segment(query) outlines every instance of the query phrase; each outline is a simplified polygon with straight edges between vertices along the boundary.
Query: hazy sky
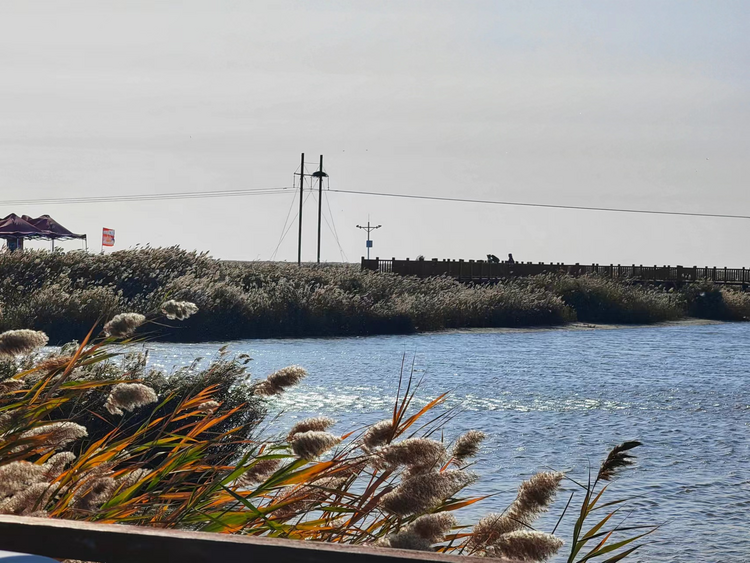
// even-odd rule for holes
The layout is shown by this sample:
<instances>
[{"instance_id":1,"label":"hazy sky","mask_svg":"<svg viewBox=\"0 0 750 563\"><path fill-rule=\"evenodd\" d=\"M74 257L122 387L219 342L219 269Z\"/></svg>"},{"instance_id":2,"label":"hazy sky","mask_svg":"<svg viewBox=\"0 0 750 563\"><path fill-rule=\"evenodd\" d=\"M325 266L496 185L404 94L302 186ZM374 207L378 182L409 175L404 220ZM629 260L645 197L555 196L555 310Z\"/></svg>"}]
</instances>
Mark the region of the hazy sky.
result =
<instances>
[{"instance_id":1,"label":"hazy sky","mask_svg":"<svg viewBox=\"0 0 750 563\"><path fill-rule=\"evenodd\" d=\"M331 188L573 205L750 214L747 182L750 165L750 1L485 1L278 1L2 1L0 11L0 199L221 190L290 186L302 151L315 163L323 153ZM364 234L354 227L370 219L384 226L374 234L374 254L384 257L482 258L488 253L534 261L750 266L750 220L649 216L402 200L330 192L328 198L345 257L356 262L364 252ZM233 259L269 259L277 246L294 193L221 199L66 205L0 205L0 213L50 214L74 231L87 232L96 251L102 226L117 229L117 247L178 245ZM315 259L316 204L311 197L305 205L303 259ZM279 248L277 258L296 261L296 225ZM342 254L325 224L323 260L341 260Z\"/></svg>"}]
</instances>

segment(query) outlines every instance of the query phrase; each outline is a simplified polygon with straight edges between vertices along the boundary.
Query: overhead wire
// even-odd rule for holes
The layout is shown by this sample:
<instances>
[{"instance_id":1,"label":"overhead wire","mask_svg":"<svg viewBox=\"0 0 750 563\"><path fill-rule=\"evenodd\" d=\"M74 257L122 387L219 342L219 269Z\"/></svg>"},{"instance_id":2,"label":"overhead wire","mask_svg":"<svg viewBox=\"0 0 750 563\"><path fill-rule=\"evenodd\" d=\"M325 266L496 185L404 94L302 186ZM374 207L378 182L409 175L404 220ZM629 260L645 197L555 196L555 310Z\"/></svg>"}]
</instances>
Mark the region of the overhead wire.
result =
<instances>
[{"instance_id":1,"label":"overhead wire","mask_svg":"<svg viewBox=\"0 0 750 563\"><path fill-rule=\"evenodd\" d=\"M332 230L335 239L340 251L340 254L344 262L348 262L348 258L340 242L336 227L333 213L330 204L330 200L324 192L324 197L328 210L329 215L331 219Z\"/></svg>"},{"instance_id":2,"label":"overhead wire","mask_svg":"<svg viewBox=\"0 0 750 563\"><path fill-rule=\"evenodd\" d=\"M670 211L647 209L635 209L602 207L535 203L477 199L407 194L361 191L334 189L328 191L337 193L386 197L425 200L498 205L572 210L611 212L642 214L698 217L713 218L750 219L750 215L741 215L713 213Z\"/></svg>"},{"instance_id":3,"label":"overhead wire","mask_svg":"<svg viewBox=\"0 0 750 563\"><path fill-rule=\"evenodd\" d=\"M84 196L64 198L35 198L8 200L0 200L0 205L63 204L96 203L125 202L209 198L234 197L258 195L266 195L287 193L290 187L267 187L249 189L184 192L157 193L145 194L126 194L102 196Z\"/></svg>"},{"instance_id":4,"label":"overhead wire","mask_svg":"<svg viewBox=\"0 0 750 563\"><path fill-rule=\"evenodd\" d=\"M338 247L340 255L343 261L347 262L348 260L344 251L341 245L337 235L326 217L324 213L321 213L321 217L322 217L332 235L333 235ZM313 195L313 198L317 203L318 199L315 195L314 191L310 191ZM331 217L332 221L333 219L332 215Z\"/></svg>"},{"instance_id":5,"label":"overhead wire","mask_svg":"<svg viewBox=\"0 0 750 563\"><path fill-rule=\"evenodd\" d=\"M282 228L279 240L275 249L271 256L271 260L274 260L279 249L287 233L288 233L287 226L288 221L297 198L297 194L296 189L293 193L293 197L287 214ZM294 222L293 218L290 224L291 226Z\"/></svg>"},{"instance_id":6,"label":"overhead wire","mask_svg":"<svg viewBox=\"0 0 750 563\"><path fill-rule=\"evenodd\" d=\"M750 219L750 215L644 209L573 205L553 204L440 196L333 189L329 188L325 191L337 193L422 200L524 207L623 213L714 218L741 219ZM238 197L261 195L271 195L284 193L291 189L295 190L295 186L230 190L136 194L129 194L98 196L85 196L62 198L36 198L5 200L0 200L0 205L24 205L43 204L48 205L90 203L134 202L145 201L211 198Z\"/></svg>"}]
</instances>

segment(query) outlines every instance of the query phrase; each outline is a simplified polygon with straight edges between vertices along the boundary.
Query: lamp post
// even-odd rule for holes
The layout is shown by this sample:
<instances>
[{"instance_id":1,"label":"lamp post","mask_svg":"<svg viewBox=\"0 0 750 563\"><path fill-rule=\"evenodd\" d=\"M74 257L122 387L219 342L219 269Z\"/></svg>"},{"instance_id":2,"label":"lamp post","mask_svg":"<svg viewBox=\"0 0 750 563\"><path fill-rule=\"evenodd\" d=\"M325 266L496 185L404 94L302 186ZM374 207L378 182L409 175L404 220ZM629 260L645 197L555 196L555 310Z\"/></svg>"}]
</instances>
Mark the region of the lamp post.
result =
<instances>
[{"instance_id":1,"label":"lamp post","mask_svg":"<svg viewBox=\"0 0 750 563\"><path fill-rule=\"evenodd\" d=\"M370 221L368 220L367 226L356 225L357 228L367 231L367 239L366 243L367 253L367 259L370 260L370 250L373 246L372 241L370 238L370 233L375 230L382 227L382 225L372 226L370 225Z\"/></svg>"}]
</instances>

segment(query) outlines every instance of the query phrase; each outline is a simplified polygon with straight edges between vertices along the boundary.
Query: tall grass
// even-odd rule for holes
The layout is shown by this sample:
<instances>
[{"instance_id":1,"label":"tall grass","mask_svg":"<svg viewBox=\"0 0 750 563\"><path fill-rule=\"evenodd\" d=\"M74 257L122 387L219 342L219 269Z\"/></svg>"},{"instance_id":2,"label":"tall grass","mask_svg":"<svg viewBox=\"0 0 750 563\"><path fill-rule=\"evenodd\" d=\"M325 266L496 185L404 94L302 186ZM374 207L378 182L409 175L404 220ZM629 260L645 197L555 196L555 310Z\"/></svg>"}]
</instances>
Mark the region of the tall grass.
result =
<instances>
[{"instance_id":1,"label":"tall grass","mask_svg":"<svg viewBox=\"0 0 750 563\"><path fill-rule=\"evenodd\" d=\"M681 294L653 287L637 285L593 275L579 277L544 275L534 278L532 283L557 295L569 306L574 309L579 321L597 323L609 323L644 324L678 319L685 316L684 300Z\"/></svg>"},{"instance_id":2,"label":"tall grass","mask_svg":"<svg viewBox=\"0 0 750 563\"><path fill-rule=\"evenodd\" d=\"M160 328L153 337L175 341L199 341L270 337L334 336L408 333L452 328L540 326L558 325L572 321L612 323L648 323L676 319L688 315L737 321L748 317L750 302L744 293L701 284L675 292L587 275L579 278L548 275L484 285L466 285L445 277L423 279L364 271L353 265L298 266L278 263L229 263L177 248L147 248L96 255L80 252L48 252L0 253L0 330L32 328L46 332L55 343L67 342L86 332L100 317L128 311L146 314L170 298L197 303L200 312L188 322Z\"/></svg>"},{"instance_id":3,"label":"tall grass","mask_svg":"<svg viewBox=\"0 0 750 563\"><path fill-rule=\"evenodd\" d=\"M483 327L561 324L574 318L574 314L557 296L545 291L510 283L472 288L447 278L416 279L361 271L353 265L299 267L287 264L253 263L247 264L227 263L175 248L153 249L148 248L97 255L75 252L65 254L44 252L0 253L0 306L3 310L0 329L33 327L46 332L56 343L71 340L87 330L101 316L126 311L145 313L169 298L197 303L200 313L177 329L159 331L162 339L198 341L264 337L325 336L407 333L461 327Z\"/></svg>"},{"instance_id":4,"label":"tall grass","mask_svg":"<svg viewBox=\"0 0 750 563\"><path fill-rule=\"evenodd\" d=\"M380 423L339 434L331 433L332 419L317 418L300 421L290 429L260 431L264 397L282 393L306 376L303 367L286 367L259 381L246 377L243 358L221 358L205 371L188 367L166 382L162 374L147 371L143 356L121 356L122 345L132 342L132 333L149 325L143 316L127 315L109 320L103 332L91 330L79 345L70 345L52 354L35 354L32 350L46 343L46 336L29 330L0 333L0 355L5 356L0 383L0 513L319 541L424 550L540 562L554 555L564 545L559 537L533 528L537 517L550 508L565 476L561 473L542 471L520 485L517 497L504 513L485 517L473 526L459 523L454 513L483 499L463 496L462 490L478 478L470 471L471 459L480 449L483 433L473 430L449 444L439 439L451 419L450 411L435 411L446 395L437 396L420 409L413 404L418 382L402 374L392 411ZM609 554L608 563L622 559L613 552L635 540L626 538L602 548L617 530L602 531L607 519L573 542L597 540L597 549L574 561L582 562ZM611 472L631 460L620 446L604 462ZM593 484L584 494L579 520L593 510Z\"/></svg>"}]
</instances>

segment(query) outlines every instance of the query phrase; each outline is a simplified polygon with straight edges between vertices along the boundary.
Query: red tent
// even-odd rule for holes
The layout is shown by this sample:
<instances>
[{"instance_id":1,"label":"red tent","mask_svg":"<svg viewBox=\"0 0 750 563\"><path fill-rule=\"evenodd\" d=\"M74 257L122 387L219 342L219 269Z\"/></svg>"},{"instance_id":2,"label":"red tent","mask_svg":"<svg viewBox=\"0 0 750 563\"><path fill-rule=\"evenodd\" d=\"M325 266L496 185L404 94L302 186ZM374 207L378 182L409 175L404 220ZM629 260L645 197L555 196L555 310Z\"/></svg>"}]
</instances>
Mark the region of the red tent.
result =
<instances>
[{"instance_id":1,"label":"red tent","mask_svg":"<svg viewBox=\"0 0 750 563\"><path fill-rule=\"evenodd\" d=\"M37 218L32 218L23 214L22 219L45 233L44 239L45 238L56 240L73 239L83 239L87 236L73 233L64 227L48 215L45 214Z\"/></svg>"},{"instance_id":2,"label":"red tent","mask_svg":"<svg viewBox=\"0 0 750 563\"><path fill-rule=\"evenodd\" d=\"M30 238L47 238L44 231L30 223L23 218L12 213L0 221L0 238L7 239Z\"/></svg>"},{"instance_id":3,"label":"red tent","mask_svg":"<svg viewBox=\"0 0 750 563\"><path fill-rule=\"evenodd\" d=\"M86 235L75 234L58 223L47 214L37 218L32 218L25 215L20 217L13 213L0 220L0 239L6 239L8 248L12 251L23 249L23 239L42 239L51 240L53 250L55 240L74 239L86 239Z\"/></svg>"}]
</instances>

